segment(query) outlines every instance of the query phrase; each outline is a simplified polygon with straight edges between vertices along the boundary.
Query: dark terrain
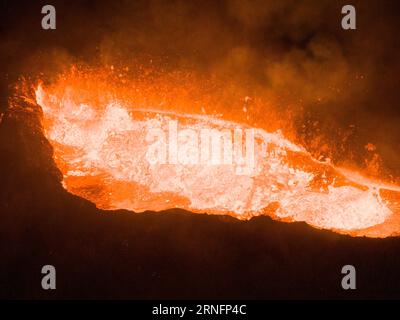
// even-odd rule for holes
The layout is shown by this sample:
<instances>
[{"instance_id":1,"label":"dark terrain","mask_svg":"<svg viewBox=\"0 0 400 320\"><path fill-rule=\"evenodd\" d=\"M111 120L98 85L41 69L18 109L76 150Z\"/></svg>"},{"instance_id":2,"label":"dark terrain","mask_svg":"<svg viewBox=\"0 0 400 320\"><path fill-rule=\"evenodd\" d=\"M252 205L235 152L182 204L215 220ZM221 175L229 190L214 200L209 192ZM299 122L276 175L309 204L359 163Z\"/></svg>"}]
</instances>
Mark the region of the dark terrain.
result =
<instances>
[{"instance_id":1,"label":"dark terrain","mask_svg":"<svg viewBox=\"0 0 400 320\"><path fill-rule=\"evenodd\" d=\"M22 107L4 114L0 127L0 211L2 222L0 226L0 251L3 258L0 267L0 298L130 298L143 299L166 298L339 298L400 298L400 292L400 238L379 239L353 238L311 228L303 223L285 223L274 221L267 217L254 218L245 223L230 217L192 214L181 210L171 210L167 212L137 214L123 210L109 212L96 209L94 205L65 191L61 186L59 173L52 160L52 148L44 137L38 120L40 116L37 106L32 113L25 111L28 105L19 98L14 101ZM41 289L41 267L47 264L55 265L57 272L57 289L49 292ZM357 272L357 290L347 291L341 289L341 267L346 264L355 265Z\"/></svg>"}]
</instances>

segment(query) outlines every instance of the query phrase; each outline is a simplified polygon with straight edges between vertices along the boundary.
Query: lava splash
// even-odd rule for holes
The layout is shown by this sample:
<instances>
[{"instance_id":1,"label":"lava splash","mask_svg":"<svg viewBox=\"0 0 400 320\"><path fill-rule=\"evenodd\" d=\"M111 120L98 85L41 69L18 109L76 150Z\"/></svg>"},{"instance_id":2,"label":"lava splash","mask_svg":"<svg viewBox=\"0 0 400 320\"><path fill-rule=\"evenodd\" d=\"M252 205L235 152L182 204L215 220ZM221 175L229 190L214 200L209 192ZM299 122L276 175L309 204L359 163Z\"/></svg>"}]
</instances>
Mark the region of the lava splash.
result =
<instances>
[{"instance_id":1,"label":"lava splash","mask_svg":"<svg viewBox=\"0 0 400 320\"><path fill-rule=\"evenodd\" d=\"M228 215L243 219L261 215L268 215L283 221L304 221L312 226L357 236L362 235L377 237L397 235L400 230L398 202L400 198L400 188L365 178L351 171L340 169L328 162L317 161L304 148L289 141L280 131L268 132L263 129L209 115L157 109L152 106L135 105L135 100L126 101L112 97L82 102L76 98L78 88L72 84L63 83L52 87L38 86L36 90L36 101L43 111L43 124L46 137L54 147L54 159L63 175L63 186L70 192L94 202L97 207L104 209L128 209L136 212L157 211L178 207L197 213Z\"/></svg>"}]
</instances>

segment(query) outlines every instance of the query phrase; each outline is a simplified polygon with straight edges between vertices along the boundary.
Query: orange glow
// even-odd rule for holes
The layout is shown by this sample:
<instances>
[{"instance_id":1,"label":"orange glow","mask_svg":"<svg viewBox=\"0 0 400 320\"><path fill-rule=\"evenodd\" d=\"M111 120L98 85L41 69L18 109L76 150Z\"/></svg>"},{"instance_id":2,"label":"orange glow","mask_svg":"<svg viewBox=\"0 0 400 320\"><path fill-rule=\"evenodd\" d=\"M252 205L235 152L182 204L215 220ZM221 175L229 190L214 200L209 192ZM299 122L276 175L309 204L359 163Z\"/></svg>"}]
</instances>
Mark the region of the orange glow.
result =
<instances>
[{"instance_id":1,"label":"orange glow","mask_svg":"<svg viewBox=\"0 0 400 320\"><path fill-rule=\"evenodd\" d=\"M135 80L128 80L123 73L95 71L74 71L60 76L51 86L40 84L36 90L36 101L43 111L43 124L46 136L54 148L54 159L63 175L63 186L70 192L94 202L97 207L104 209L126 209L138 212L149 210L156 211L178 207L198 213L227 214L244 220L259 215L268 215L283 221L304 221L312 226L357 236L385 237L399 234L400 228L399 216L400 187L365 178L353 171L337 168L330 163L317 161L301 146L297 145L274 126L281 126L283 122L266 111L265 116L267 125L259 126L257 121L251 121L247 103L251 98L244 96L241 111L213 95L219 88L210 90L188 74L155 76L145 72ZM201 159L201 150L192 142L200 140L201 130L212 130L225 133L234 144L235 131L243 133L235 146L243 147L244 156L251 146L246 143L245 132L254 132L253 161L250 169L240 161L210 163ZM165 159L170 160L171 144L169 126L172 122L177 124L176 143L177 158L172 162L157 163L149 162L147 157L155 142L148 134L155 131L165 133L164 139L158 140L165 153ZM180 158L183 154L195 156L194 161L188 163ZM218 157L223 157L225 151L222 139L220 146ZM189 139L187 133L198 134ZM264 103L256 100L255 105Z\"/></svg>"}]
</instances>

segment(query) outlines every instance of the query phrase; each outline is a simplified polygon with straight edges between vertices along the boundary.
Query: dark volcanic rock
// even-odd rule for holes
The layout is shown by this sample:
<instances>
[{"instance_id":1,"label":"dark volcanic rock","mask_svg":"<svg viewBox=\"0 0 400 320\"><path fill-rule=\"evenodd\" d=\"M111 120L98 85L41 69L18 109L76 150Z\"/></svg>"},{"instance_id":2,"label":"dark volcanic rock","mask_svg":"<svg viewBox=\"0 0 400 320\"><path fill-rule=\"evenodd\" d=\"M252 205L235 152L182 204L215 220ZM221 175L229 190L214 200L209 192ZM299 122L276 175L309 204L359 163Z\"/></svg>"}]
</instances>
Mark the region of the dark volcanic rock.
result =
<instances>
[{"instance_id":1,"label":"dark volcanic rock","mask_svg":"<svg viewBox=\"0 0 400 320\"><path fill-rule=\"evenodd\" d=\"M126 211L101 211L87 201L67 193L61 186L59 173L52 160L52 149L42 134L38 119L41 113L33 107L31 111L25 101L16 101L25 107L6 111L0 124L0 217L0 253L3 258L0 267L0 298L7 298L273 298L400 298L399 254L400 238L379 239L353 238L311 228L303 223L284 223L261 217L245 222L229 217L193 214L180 210L170 210L166 212L137 214ZM57 268L57 290L45 291L41 289L41 267L48 263ZM353 264L357 271L357 290L345 291L341 289L341 267L346 264Z\"/></svg>"}]
</instances>

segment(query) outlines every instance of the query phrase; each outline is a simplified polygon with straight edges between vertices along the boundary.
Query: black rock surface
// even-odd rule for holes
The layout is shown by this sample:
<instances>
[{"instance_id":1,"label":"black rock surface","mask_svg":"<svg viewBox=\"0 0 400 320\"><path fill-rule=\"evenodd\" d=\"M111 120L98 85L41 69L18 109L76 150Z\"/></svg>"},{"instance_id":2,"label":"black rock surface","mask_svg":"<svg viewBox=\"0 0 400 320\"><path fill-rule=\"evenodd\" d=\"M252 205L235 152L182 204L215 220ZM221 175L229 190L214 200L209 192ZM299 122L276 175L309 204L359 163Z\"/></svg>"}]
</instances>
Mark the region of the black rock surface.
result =
<instances>
[{"instance_id":1,"label":"black rock surface","mask_svg":"<svg viewBox=\"0 0 400 320\"><path fill-rule=\"evenodd\" d=\"M171 210L159 213L149 212L139 214L123 210L105 211L97 209L92 203L68 193L61 186L61 176L52 159L52 148L43 135L40 125L40 113L35 107L30 111L27 103L20 98L13 100L14 109L5 112L0 125L0 255L0 298L133 298L142 299L165 298L352 298L400 298L400 238L377 239L365 238L354 238L312 228L304 223L286 223L275 221L268 217L253 218L249 221L240 221L231 217L189 213L182 210ZM347 264L355 265L357 272L357 289L345 291L341 287L341 267ZM57 289L45 291L41 287L41 267L48 264L55 265L57 272Z\"/></svg>"}]
</instances>

